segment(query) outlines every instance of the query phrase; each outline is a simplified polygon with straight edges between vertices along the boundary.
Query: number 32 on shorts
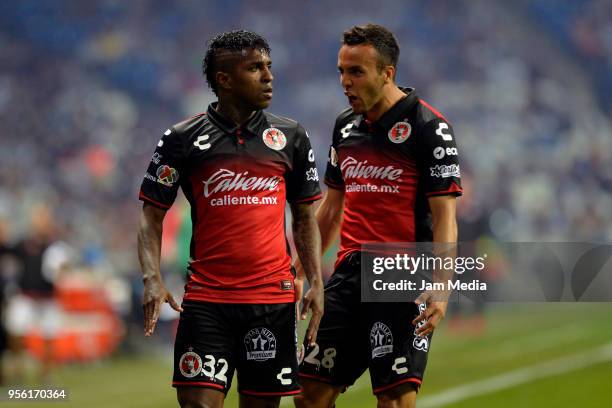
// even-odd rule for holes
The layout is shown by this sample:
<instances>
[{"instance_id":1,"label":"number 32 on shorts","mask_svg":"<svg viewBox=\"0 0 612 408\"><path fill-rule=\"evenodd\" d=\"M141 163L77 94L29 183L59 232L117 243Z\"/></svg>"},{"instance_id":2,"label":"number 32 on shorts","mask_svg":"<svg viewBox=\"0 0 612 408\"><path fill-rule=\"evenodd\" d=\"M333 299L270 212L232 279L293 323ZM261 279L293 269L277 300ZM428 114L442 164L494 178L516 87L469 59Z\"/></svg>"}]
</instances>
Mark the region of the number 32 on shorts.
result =
<instances>
[{"instance_id":1,"label":"number 32 on shorts","mask_svg":"<svg viewBox=\"0 0 612 408\"><path fill-rule=\"evenodd\" d=\"M334 359L336 356L337 352L335 348L326 348L323 352L323 357L320 361L317 357L320 350L319 345L315 343L314 347L308 355L304 358L304 362L315 365L318 369L321 366L330 370L334 367L335 362Z\"/></svg>"},{"instance_id":2,"label":"number 32 on shorts","mask_svg":"<svg viewBox=\"0 0 612 408\"><path fill-rule=\"evenodd\" d=\"M228 362L224 358L220 358L217 363L220 367L219 371L216 372L215 365L215 357L212 355L205 355L204 357L205 359L202 370L203 375L208 377L212 379L213 377L218 380L226 384L227 384L227 379L226 375L228 368Z\"/></svg>"}]
</instances>

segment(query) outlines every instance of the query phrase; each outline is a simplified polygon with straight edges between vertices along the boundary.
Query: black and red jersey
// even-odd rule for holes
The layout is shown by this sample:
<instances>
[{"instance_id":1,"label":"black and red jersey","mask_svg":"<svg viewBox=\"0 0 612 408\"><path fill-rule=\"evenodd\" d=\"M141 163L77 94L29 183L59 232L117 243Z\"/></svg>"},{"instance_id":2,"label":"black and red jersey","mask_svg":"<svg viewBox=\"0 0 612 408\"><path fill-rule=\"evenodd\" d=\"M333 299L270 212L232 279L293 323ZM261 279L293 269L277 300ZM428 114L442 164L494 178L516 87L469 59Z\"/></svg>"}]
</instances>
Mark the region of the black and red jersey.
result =
<instances>
[{"instance_id":1,"label":"black and red jersey","mask_svg":"<svg viewBox=\"0 0 612 408\"><path fill-rule=\"evenodd\" d=\"M336 120L325 178L325 183L331 188L345 190L345 201L338 263L350 252L359 251L363 243L378 242L382 243L431 241L433 236L430 210L427 198L434 195L461 195L460 172L456 142L452 127L443 116L419 97L414 89L402 89L408 94L372 124L349 109L342 112Z\"/></svg>"},{"instance_id":2,"label":"black and red jersey","mask_svg":"<svg viewBox=\"0 0 612 408\"><path fill-rule=\"evenodd\" d=\"M192 227L190 274L184 299L225 303L282 303L294 301L293 284L290 261L289 247L286 240L284 215L286 202L310 202L320 198L319 179L309 138L303 127L298 122L258 110L248 122L239 127L216 111L216 103L210 105L207 112L182 122L167 130L157 145L141 186L140 199L165 210L172 205L180 186L191 205Z\"/></svg>"}]
</instances>

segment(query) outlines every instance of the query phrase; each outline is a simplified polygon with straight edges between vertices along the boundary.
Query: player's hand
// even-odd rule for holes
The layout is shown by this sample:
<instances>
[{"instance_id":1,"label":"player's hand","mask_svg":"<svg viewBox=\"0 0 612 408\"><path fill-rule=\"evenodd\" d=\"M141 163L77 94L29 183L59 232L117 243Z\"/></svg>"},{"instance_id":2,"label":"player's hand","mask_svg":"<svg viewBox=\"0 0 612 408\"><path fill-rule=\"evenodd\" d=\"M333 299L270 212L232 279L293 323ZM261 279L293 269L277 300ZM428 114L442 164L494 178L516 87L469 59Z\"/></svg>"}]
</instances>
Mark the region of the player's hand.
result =
<instances>
[{"instance_id":1,"label":"player's hand","mask_svg":"<svg viewBox=\"0 0 612 408\"><path fill-rule=\"evenodd\" d=\"M414 301L418 305L425 303L427 305L426 309L419 314L411 323L416 326L420 322L425 321L426 323L422 325L415 331L418 336L425 336L432 333L439 324L441 320L445 317L448 302L444 301L431 301L435 296L428 292L424 292Z\"/></svg>"},{"instance_id":2,"label":"player's hand","mask_svg":"<svg viewBox=\"0 0 612 408\"><path fill-rule=\"evenodd\" d=\"M313 312L306 332L305 340L309 346L313 346L316 342L317 334L319 326L324 310L324 297L323 284L315 282L309 289L304 297L301 315L301 321L306 319L308 308Z\"/></svg>"},{"instance_id":3,"label":"player's hand","mask_svg":"<svg viewBox=\"0 0 612 408\"><path fill-rule=\"evenodd\" d=\"M166 302L175 310L179 312L184 311L181 307L174 299L171 294L159 278L152 278L146 280L144 284L143 309L144 313L144 326L145 336L151 336L153 333L160 315L161 305Z\"/></svg>"}]
</instances>

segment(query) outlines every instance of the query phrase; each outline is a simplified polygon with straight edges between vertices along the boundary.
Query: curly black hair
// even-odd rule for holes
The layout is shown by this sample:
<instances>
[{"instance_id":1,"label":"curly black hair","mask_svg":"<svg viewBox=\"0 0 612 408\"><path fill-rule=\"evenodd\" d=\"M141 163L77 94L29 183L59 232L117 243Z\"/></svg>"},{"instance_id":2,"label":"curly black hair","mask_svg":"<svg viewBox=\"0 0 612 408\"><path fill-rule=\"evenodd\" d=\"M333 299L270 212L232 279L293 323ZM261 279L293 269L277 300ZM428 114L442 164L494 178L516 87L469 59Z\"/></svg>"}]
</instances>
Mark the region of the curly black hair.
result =
<instances>
[{"instance_id":1,"label":"curly black hair","mask_svg":"<svg viewBox=\"0 0 612 408\"><path fill-rule=\"evenodd\" d=\"M219 70L219 64L217 60L220 53L219 51L234 52L240 52L253 49L258 49L270 54L270 48L268 43L261 35L245 30L234 30L236 31L225 32L217 35L208 42L208 47L205 55L202 61L202 71L209 86L216 95L217 93L217 85L214 77Z\"/></svg>"},{"instance_id":2,"label":"curly black hair","mask_svg":"<svg viewBox=\"0 0 612 408\"><path fill-rule=\"evenodd\" d=\"M348 45L371 44L376 50L380 57L380 67L387 65L396 67L399 57L400 50L397 40L391 31L380 25L370 24L359 26L354 26L343 32L342 44Z\"/></svg>"}]
</instances>

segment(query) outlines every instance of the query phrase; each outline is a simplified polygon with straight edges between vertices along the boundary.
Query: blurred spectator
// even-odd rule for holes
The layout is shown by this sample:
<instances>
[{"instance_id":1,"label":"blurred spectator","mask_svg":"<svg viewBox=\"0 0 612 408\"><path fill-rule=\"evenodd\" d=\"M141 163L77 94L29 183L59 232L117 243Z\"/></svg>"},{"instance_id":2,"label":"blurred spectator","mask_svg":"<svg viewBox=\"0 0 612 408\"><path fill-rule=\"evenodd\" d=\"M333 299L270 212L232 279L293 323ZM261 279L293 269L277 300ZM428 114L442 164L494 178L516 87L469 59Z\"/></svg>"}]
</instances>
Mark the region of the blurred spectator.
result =
<instances>
[{"instance_id":1,"label":"blurred spectator","mask_svg":"<svg viewBox=\"0 0 612 408\"><path fill-rule=\"evenodd\" d=\"M31 218L31 227L30 234L15 246L14 254L19 265L19 270L17 278L17 293L13 294L9 300L6 315L7 330L9 334L12 356L11 363L12 367L12 380L22 384L25 378L23 370L27 366L25 358L25 336L34 331L40 330L45 341L40 375L43 382L48 382L53 362L53 354L52 343L61 325L61 313L54 297L54 281L65 266L70 262L73 257L71 249L64 243L58 240L58 232L50 209L45 206L41 205L33 208Z\"/></svg>"}]
</instances>

